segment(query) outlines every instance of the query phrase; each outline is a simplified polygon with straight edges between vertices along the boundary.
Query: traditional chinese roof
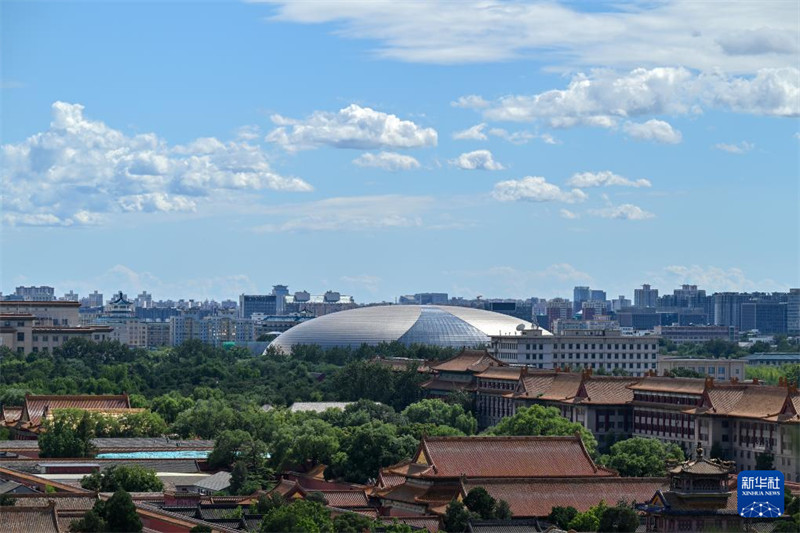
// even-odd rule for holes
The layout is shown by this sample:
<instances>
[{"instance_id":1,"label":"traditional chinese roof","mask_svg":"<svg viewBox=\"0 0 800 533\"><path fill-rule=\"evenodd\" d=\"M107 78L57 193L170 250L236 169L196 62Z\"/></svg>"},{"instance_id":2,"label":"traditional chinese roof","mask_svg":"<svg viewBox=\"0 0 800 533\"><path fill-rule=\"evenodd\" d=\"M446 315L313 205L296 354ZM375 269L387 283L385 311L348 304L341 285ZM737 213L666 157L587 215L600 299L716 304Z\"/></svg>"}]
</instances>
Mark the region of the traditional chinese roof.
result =
<instances>
[{"instance_id":1,"label":"traditional chinese roof","mask_svg":"<svg viewBox=\"0 0 800 533\"><path fill-rule=\"evenodd\" d=\"M642 378L602 376L591 376L583 381L580 389L577 394L580 403L585 404L618 405L627 403L633 401L633 391L628 387L638 382Z\"/></svg>"},{"instance_id":2,"label":"traditional chinese roof","mask_svg":"<svg viewBox=\"0 0 800 533\"><path fill-rule=\"evenodd\" d=\"M494 479L467 478L462 483L464 496L475 487L483 487L494 499L507 501L515 518L544 517L548 515L554 506L572 506L582 513L603 501L612 506L619 500L643 502L652 496L656 490L669 488L669 480L665 478L585 477L559 479L547 478L528 478Z\"/></svg>"},{"instance_id":3,"label":"traditional chinese roof","mask_svg":"<svg viewBox=\"0 0 800 533\"><path fill-rule=\"evenodd\" d=\"M366 493L362 490L321 490L313 491L309 492L318 492L323 495L329 506L340 508L355 508L368 506L368 499Z\"/></svg>"},{"instance_id":4,"label":"traditional chinese roof","mask_svg":"<svg viewBox=\"0 0 800 533\"><path fill-rule=\"evenodd\" d=\"M50 504L41 507L13 506L4 506L0 515L0 525L2 525L2 531L6 533L46 533L51 532L56 533L60 533L55 506Z\"/></svg>"},{"instance_id":5,"label":"traditional chinese roof","mask_svg":"<svg viewBox=\"0 0 800 533\"><path fill-rule=\"evenodd\" d=\"M658 514L707 515L721 514L726 515L738 515L737 501L737 491L731 491L726 497L708 501L699 505L697 499L692 497L686 497L678 493L662 490L658 490L647 503L637 507L649 513Z\"/></svg>"},{"instance_id":6,"label":"traditional chinese roof","mask_svg":"<svg viewBox=\"0 0 800 533\"><path fill-rule=\"evenodd\" d=\"M475 383L456 381L447 380L435 378L421 384L420 387L426 390L435 391L446 391L446 392L462 390L469 391L474 391L476 387Z\"/></svg>"},{"instance_id":7,"label":"traditional chinese roof","mask_svg":"<svg viewBox=\"0 0 800 533\"><path fill-rule=\"evenodd\" d=\"M23 408L14 406L0 406L0 425L4 424L11 424L15 422L20 419L22 412Z\"/></svg>"},{"instance_id":8,"label":"traditional chinese roof","mask_svg":"<svg viewBox=\"0 0 800 533\"><path fill-rule=\"evenodd\" d=\"M476 377L480 379L505 380L517 382L523 372L523 367L505 367L491 366L484 371L476 374Z\"/></svg>"},{"instance_id":9,"label":"traditional chinese roof","mask_svg":"<svg viewBox=\"0 0 800 533\"><path fill-rule=\"evenodd\" d=\"M693 475L714 475L712 476L727 475L734 470L734 463L717 459L711 459L704 457L704 449L698 444L696 451L695 459L690 459L676 466L669 471L671 475L678 475L687 473Z\"/></svg>"},{"instance_id":10,"label":"traditional chinese roof","mask_svg":"<svg viewBox=\"0 0 800 533\"><path fill-rule=\"evenodd\" d=\"M431 478L462 477L559 477L582 476L613 476L617 473L598 466L592 460L578 436L510 436L492 437L483 436L479 437L424 437L414 460L418 463L430 465L429 469L415 476Z\"/></svg>"},{"instance_id":11,"label":"traditional chinese roof","mask_svg":"<svg viewBox=\"0 0 800 533\"><path fill-rule=\"evenodd\" d=\"M680 378L658 377L644 377L637 382L629 386L631 390L693 394L701 395L704 391L706 386L706 380L701 378Z\"/></svg>"},{"instance_id":12,"label":"traditional chinese roof","mask_svg":"<svg viewBox=\"0 0 800 533\"><path fill-rule=\"evenodd\" d=\"M550 387L557 373L553 371L549 372L529 372L521 377L517 392L518 397L531 398L537 398Z\"/></svg>"},{"instance_id":13,"label":"traditional chinese roof","mask_svg":"<svg viewBox=\"0 0 800 533\"><path fill-rule=\"evenodd\" d=\"M433 364L429 367L434 371L440 372L444 371L449 372L464 372L479 373L484 371L491 366L507 366L507 364L489 355L487 351L483 350L462 350L458 355L437 364Z\"/></svg>"},{"instance_id":14,"label":"traditional chinese roof","mask_svg":"<svg viewBox=\"0 0 800 533\"><path fill-rule=\"evenodd\" d=\"M708 414L786 422L800 422L798 414L799 400L800 396L793 387L779 386L768 386L752 384L722 384L707 388L703 400L703 405L693 411L700 414Z\"/></svg>"},{"instance_id":15,"label":"traditional chinese roof","mask_svg":"<svg viewBox=\"0 0 800 533\"><path fill-rule=\"evenodd\" d=\"M120 395L26 395L20 422L28 422L33 426L40 426L43 417L57 409L80 409L100 412L126 410L132 410L127 393Z\"/></svg>"},{"instance_id":16,"label":"traditional chinese roof","mask_svg":"<svg viewBox=\"0 0 800 533\"><path fill-rule=\"evenodd\" d=\"M378 518L385 524L392 524L394 520L400 523L409 525L413 528L426 529L431 532L435 532L440 530L440 520L439 516L390 516Z\"/></svg>"}]
</instances>

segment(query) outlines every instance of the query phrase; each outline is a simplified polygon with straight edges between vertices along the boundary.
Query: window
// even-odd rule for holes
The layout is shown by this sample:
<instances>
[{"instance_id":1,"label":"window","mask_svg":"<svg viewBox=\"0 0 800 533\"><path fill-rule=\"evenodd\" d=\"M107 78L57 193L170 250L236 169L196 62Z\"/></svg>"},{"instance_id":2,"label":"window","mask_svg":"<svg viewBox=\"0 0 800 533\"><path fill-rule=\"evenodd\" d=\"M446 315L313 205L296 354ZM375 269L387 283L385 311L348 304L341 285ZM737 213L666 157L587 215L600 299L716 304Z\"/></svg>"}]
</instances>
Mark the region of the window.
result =
<instances>
[{"instance_id":1,"label":"window","mask_svg":"<svg viewBox=\"0 0 800 533\"><path fill-rule=\"evenodd\" d=\"M33 334L32 339L34 342L38 341L38 336Z\"/></svg>"},{"instance_id":2,"label":"window","mask_svg":"<svg viewBox=\"0 0 800 533\"><path fill-rule=\"evenodd\" d=\"M24 342L25 338L24 332L17 332L16 338L18 342Z\"/></svg>"},{"instance_id":3,"label":"window","mask_svg":"<svg viewBox=\"0 0 800 533\"><path fill-rule=\"evenodd\" d=\"M33 347L32 350L35 353L39 352L38 351L38 347Z\"/></svg>"},{"instance_id":4,"label":"window","mask_svg":"<svg viewBox=\"0 0 800 533\"><path fill-rule=\"evenodd\" d=\"M17 324L18 327L24 327L24 321L18 321Z\"/></svg>"},{"instance_id":5,"label":"window","mask_svg":"<svg viewBox=\"0 0 800 533\"><path fill-rule=\"evenodd\" d=\"M42 337L42 341L44 342L48 342L49 340L49 336L47 335L43 335Z\"/></svg>"}]
</instances>

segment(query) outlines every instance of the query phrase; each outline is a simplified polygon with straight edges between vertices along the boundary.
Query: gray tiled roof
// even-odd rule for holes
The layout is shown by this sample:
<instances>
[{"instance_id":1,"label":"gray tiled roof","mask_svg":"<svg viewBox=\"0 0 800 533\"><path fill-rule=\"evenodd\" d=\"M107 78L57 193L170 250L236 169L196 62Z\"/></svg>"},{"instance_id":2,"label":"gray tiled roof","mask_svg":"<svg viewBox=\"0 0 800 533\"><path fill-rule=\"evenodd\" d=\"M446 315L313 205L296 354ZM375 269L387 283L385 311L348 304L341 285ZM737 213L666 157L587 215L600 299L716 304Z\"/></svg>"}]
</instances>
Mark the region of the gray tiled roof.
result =
<instances>
[{"instance_id":1,"label":"gray tiled roof","mask_svg":"<svg viewBox=\"0 0 800 533\"><path fill-rule=\"evenodd\" d=\"M221 491L226 489L230 486L231 472L221 471L213 475L205 478L200 481L193 483L192 486L201 489L216 491Z\"/></svg>"}]
</instances>

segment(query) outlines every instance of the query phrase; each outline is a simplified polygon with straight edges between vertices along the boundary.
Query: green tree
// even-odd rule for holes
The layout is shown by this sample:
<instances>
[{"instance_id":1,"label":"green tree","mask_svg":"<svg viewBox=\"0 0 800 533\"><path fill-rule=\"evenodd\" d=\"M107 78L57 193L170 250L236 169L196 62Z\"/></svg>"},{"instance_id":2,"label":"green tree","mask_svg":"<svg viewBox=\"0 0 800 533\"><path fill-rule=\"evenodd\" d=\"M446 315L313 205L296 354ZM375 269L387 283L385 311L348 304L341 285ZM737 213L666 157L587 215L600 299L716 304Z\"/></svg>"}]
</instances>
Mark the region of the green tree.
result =
<instances>
[{"instance_id":1,"label":"green tree","mask_svg":"<svg viewBox=\"0 0 800 533\"><path fill-rule=\"evenodd\" d=\"M371 531L375 526L375 521L374 521L367 517L356 513L344 513L337 516L333 520L333 528L336 533L362 533L365 531Z\"/></svg>"},{"instance_id":2,"label":"green tree","mask_svg":"<svg viewBox=\"0 0 800 533\"><path fill-rule=\"evenodd\" d=\"M261 532L266 533L301 532L310 533L334 533L333 522L330 517L330 512L319 503L302 500L298 500L288 505L281 506L270 511L264 518L261 525Z\"/></svg>"},{"instance_id":3,"label":"green tree","mask_svg":"<svg viewBox=\"0 0 800 533\"><path fill-rule=\"evenodd\" d=\"M682 367L678 367L668 372L671 377L677 377L700 378L704 378L706 375L691 369Z\"/></svg>"},{"instance_id":4,"label":"green tree","mask_svg":"<svg viewBox=\"0 0 800 533\"><path fill-rule=\"evenodd\" d=\"M550 513L546 519L552 523L558 526L560 529L567 530L569 523L579 514L575 508L570 506L566 507L557 506L552 508Z\"/></svg>"},{"instance_id":5,"label":"green tree","mask_svg":"<svg viewBox=\"0 0 800 533\"><path fill-rule=\"evenodd\" d=\"M235 462L247 443L253 442L253 438L250 433L240 429L222 431L215 440L214 447L208 458L208 463L211 468L228 468Z\"/></svg>"},{"instance_id":6,"label":"green tree","mask_svg":"<svg viewBox=\"0 0 800 533\"><path fill-rule=\"evenodd\" d=\"M154 470L145 468L138 465L114 465L106 469L86 476L81 481L81 486L86 489L99 492L115 492L120 489L130 492L158 492L163 490L163 484L156 475Z\"/></svg>"},{"instance_id":7,"label":"green tree","mask_svg":"<svg viewBox=\"0 0 800 533\"><path fill-rule=\"evenodd\" d=\"M683 452L679 447L673 444L665 444L654 438L635 437L618 442L611 446L610 453L599 458L598 462L602 465L615 469L624 477L658 477L666 475L666 461L671 460L680 461L684 459Z\"/></svg>"},{"instance_id":8,"label":"green tree","mask_svg":"<svg viewBox=\"0 0 800 533\"><path fill-rule=\"evenodd\" d=\"M629 506L619 504L616 506L605 509L600 517L599 526L599 531L606 532L611 532L632 533L636 531L639 525L639 518L635 510Z\"/></svg>"},{"instance_id":9,"label":"green tree","mask_svg":"<svg viewBox=\"0 0 800 533\"><path fill-rule=\"evenodd\" d=\"M482 487L475 487L469 491L464 499L464 503L467 508L478 515L482 519L491 519L495 517L496 500Z\"/></svg>"},{"instance_id":10,"label":"green tree","mask_svg":"<svg viewBox=\"0 0 800 533\"><path fill-rule=\"evenodd\" d=\"M477 421L471 413L465 412L464 408L458 404L450 404L438 399L425 399L408 406L402 413L411 423L430 423L436 425L443 425L455 428L468 435L474 434L477 428Z\"/></svg>"},{"instance_id":11,"label":"green tree","mask_svg":"<svg viewBox=\"0 0 800 533\"><path fill-rule=\"evenodd\" d=\"M95 429L95 422L89 412L71 409L55 411L52 419L45 420L38 442L41 457L68 457L72 458L89 457L94 453L95 449L91 442Z\"/></svg>"},{"instance_id":12,"label":"green tree","mask_svg":"<svg viewBox=\"0 0 800 533\"><path fill-rule=\"evenodd\" d=\"M180 413L193 407L195 402L192 398L183 396L178 391L171 391L170 393L153 398L151 405L152 410L160 415L168 423L172 424Z\"/></svg>"},{"instance_id":13,"label":"green tree","mask_svg":"<svg viewBox=\"0 0 800 533\"><path fill-rule=\"evenodd\" d=\"M497 501L495 512L495 518L501 520L509 520L512 518L512 514L509 503L505 500L501 499Z\"/></svg>"},{"instance_id":14,"label":"green tree","mask_svg":"<svg viewBox=\"0 0 800 533\"><path fill-rule=\"evenodd\" d=\"M256 501L251 504L250 509L250 514L260 514L264 515L268 513L273 509L287 504L285 500L281 494L277 492L273 492L269 494L261 494Z\"/></svg>"},{"instance_id":15,"label":"green tree","mask_svg":"<svg viewBox=\"0 0 800 533\"><path fill-rule=\"evenodd\" d=\"M770 453L766 452L756 454L756 470L774 470L774 455Z\"/></svg>"},{"instance_id":16,"label":"green tree","mask_svg":"<svg viewBox=\"0 0 800 533\"><path fill-rule=\"evenodd\" d=\"M448 505L443 520L444 529L449 533L460 533L467 530L469 521L475 518L476 516L468 510L462 502L453 499Z\"/></svg>"},{"instance_id":17,"label":"green tree","mask_svg":"<svg viewBox=\"0 0 800 533\"><path fill-rule=\"evenodd\" d=\"M105 519L108 526L108 531L115 532L136 532L142 530L142 524L136 512L136 508L130 496L126 491L118 489L106 503L104 507Z\"/></svg>"},{"instance_id":18,"label":"green tree","mask_svg":"<svg viewBox=\"0 0 800 533\"><path fill-rule=\"evenodd\" d=\"M130 495L126 491L119 489L106 501L98 500L90 510L79 520L73 521L70 526L70 531L77 532L100 532L129 533L142 531L142 524Z\"/></svg>"},{"instance_id":19,"label":"green tree","mask_svg":"<svg viewBox=\"0 0 800 533\"><path fill-rule=\"evenodd\" d=\"M313 467L319 464L330 464L333 456L340 448L341 431L325 421L311 418L295 425L287 425L282 428L273 444L273 449L282 451L283 453L275 452L272 457L272 462L278 470L282 470L291 465L296 465Z\"/></svg>"},{"instance_id":20,"label":"green tree","mask_svg":"<svg viewBox=\"0 0 800 533\"><path fill-rule=\"evenodd\" d=\"M6 493L2 494L0 494L0 506L14 506L16 502L16 499L12 494Z\"/></svg>"},{"instance_id":21,"label":"green tree","mask_svg":"<svg viewBox=\"0 0 800 533\"><path fill-rule=\"evenodd\" d=\"M352 482L363 483L377 475L379 469L396 463L411 456L417 447L417 441L411 435L399 435L397 429L394 425L373 421L373 422L353 428L342 437L340 451L333 455L330 466L325 473L326 477L340 477Z\"/></svg>"},{"instance_id":22,"label":"green tree","mask_svg":"<svg viewBox=\"0 0 800 533\"><path fill-rule=\"evenodd\" d=\"M561 416L557 408L538 405L519 408L515 415L503 419L496 425L487 430L487 435L560 435L564 436L579 433L586 449L592 455L596 454L597 443L592 433L580 424L572 422Z\"/></svg>"},{"instance_id":23,"label":"green tree","mask_svg":"<svg viewBox=\"0 0 800 533\"><path fill-rule=\"evenodd\" d=\"M585 512L583 513L579 513L569 522L568 527L569 529L581 532L595 532L599 530L600 521L594 513L590 512Z\"/></svg>"}]
</instances>

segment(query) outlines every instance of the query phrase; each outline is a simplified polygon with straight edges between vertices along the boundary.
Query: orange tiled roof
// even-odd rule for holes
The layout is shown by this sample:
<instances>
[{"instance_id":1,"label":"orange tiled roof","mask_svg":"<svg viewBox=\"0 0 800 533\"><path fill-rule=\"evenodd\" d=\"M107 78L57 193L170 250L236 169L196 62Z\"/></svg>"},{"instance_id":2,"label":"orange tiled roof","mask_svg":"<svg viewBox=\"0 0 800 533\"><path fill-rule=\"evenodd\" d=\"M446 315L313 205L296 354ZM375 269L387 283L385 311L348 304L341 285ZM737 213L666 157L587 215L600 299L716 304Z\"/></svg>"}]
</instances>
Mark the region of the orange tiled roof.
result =
<instances>
[{"instance_id":1,"label":"orange tiled roof","mask_svg":"<svg viewBox=\"0 0 800 533\"><path fill-rule=\"evenodd\" d=\"M47 493L17 494L13 496L16 498L15 506L22 507L42 507L53 503L58 512L65 511L86 511L92 508L98 498L97 493L87 491L83 493Z\"/></svg>"},{"instance_id":2,"label":"orange tiled roof","mask_svg":"<svg viewBox=\"0 0 800 533\"><path fill-rule=\"evenodd\" d=\"M476 374L477 378L485 379L502 380L518 381L522 373L523 367L505 367L491 366L484 371Z\"/></svg>"},{"instance_id":3,"label":"orange tiled roof","mask_svg":"<svg viewBox=\"0 0 800 533\"><path fill-rule=\"evenodd\" d=\"M597 466L588 454L580 438L576 436L504 436L500 437L424 437L415 460L419 463L426 462L432 468L416 476L440 478L447 477L541 477L598 476L616 476L615 472Z\"/></svg>"},{"instance_id":4,"label":"orange tiled roof","mask_svg":"<svg viewBox=\"0 0 800 533\"><path fill-rule=\"evenodd\" d=\"M318 492L322 494L327 501L329 506L340 508L349 508L366 507L368 504L368 499L365 492L361 490L317 490L309 489L309 492Z\"/></svg>"},{"instance_id":5,"label":"orange tiled roof","mask_svg":"<svg viewBox=\"0 0 800 533\"><path fill-rule=\"evenodd\" d=\"M709 387L706 391L703 405L694 412L737 417L773 420L778 420L784 422L800 422L800 418L795 403L798 397L797 391L789 389L783 386L767 386L752 384L725 384Z\"/></svg>"},{"instance_id":6,"label":"orange tiled roof","mask_svg":"<svg viewBox=\"0 0 800 533\"><path fill-rule=\"evenodd\" d=\"M502 499L507 501L515 518L546 517L554 506L571 506L583 513L603 500L609 505L613 505L620 500L643 502L648 500L656 490L669 488L669 480L665 478L582 477L569 479L536 478L494 479L466 478L463 483L463 494L476 487L483 487L495 499Z\"/></svg>"},{"instance_id":7,"label":"orange tiled roof","mask_svg":"<svg viewBox=\"0 0 800 533\"><path fill-rule=\"evenodd\" d=\"M26 395L21 422L29 422L33 425L40 425L42 416L47 412L51 413L56 409L82 409L102 412L106 410L130 410L131 406L127 394L121 395Z\"/></svg>"},{"instance_id":8,"label":"orange tiled roof","mask_svg":"<svg viewBox=\"0 0 800 533\"><path fill-rule=\"evenodd\" d=\"M517 394L521 397L530 398L537 398L549 388L556 376L557 372L537 373L529 373L521 378L521 391Z\"/></svg>"},{"instance_id":9,"label":"orange tiled roof","mask_svg":"<svg viewBox=\"0 0 800 533\"><path fill-rule=\"evenodd\" d=\"M561 372L556 374L549 386L538 398L545 400L554 400L561 401L573 398L578 394L583 378L582 374L574 373Z\"/></svg>"},{"instance_id":10,"label":"orange tiled roof","mask_svg":"<svg viewBox=\"0 0 800 533\"><path fill-rule=\"evenodd\" d=\"M392 524L395 519L400 523L409 525L413 528L426 529L431 532L435 532L440 530L440 518L437 516L391 516L389 517L381 517L380 521L386 524Z\"/></svg>"},{"instance_id":11,"label":"orange tiled roof","mask_svg":"<svg viewBox=\"0 0 800 533\"><path fill-rule=\"evenodd\" d=\"M426 390L444 391L475 390L476 386L474 383L464 382L459 382L435 378L421 384L420 387Z\"/></svg>"},{"instance_id":12,"label":"orange tiled roof","mask_svg":"<svg viewBox=\"0 0 800 533\"><path fill-rule=\"evenodd\" d=\"M605 405L614 404L625 404L633 400L633 391L628 387L640 380L640 378L601 376L592 376L583 382L582 388L578 395L581 396L580 403L589 404L601 404Z\"/></svg>"},{"instance_id":13,"label":"orange tiled roof","mask_svg":"<svg viewBox=\"0 0 800 533\"><path fill-rule=\"evenodd\" d=\"M16 422L21 416L23 408L21 407L10 407L2 406L2 420L0 420L0 424L4 423L9 424Z\"/></svg>"},{"instance_id":14,"label":"orange tiled roof","mask_svg":"<svg viewBox=\"0 0 800 533\"><path fill-rule=\"evenodd\" d=\"M706 384L706 380L701 378L680 378L658 377L645 377L629 387L633 390L695 394L702 394L705 389Z\"/></svg>"},{"instance_id":15,"label":"orange tiled roof","mask_svg":"<svg viewBox=\"0 0 800 533\"><path fill-rule=\"evenodd\" d=\"M429 367L435 371L468 372L478 373L484 371L491 366L507 366L507 364L489 355L487 351L481 350L464 350L454 357L437 364L433 364Z\"/></svg>"}]
</instances>

